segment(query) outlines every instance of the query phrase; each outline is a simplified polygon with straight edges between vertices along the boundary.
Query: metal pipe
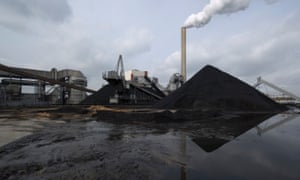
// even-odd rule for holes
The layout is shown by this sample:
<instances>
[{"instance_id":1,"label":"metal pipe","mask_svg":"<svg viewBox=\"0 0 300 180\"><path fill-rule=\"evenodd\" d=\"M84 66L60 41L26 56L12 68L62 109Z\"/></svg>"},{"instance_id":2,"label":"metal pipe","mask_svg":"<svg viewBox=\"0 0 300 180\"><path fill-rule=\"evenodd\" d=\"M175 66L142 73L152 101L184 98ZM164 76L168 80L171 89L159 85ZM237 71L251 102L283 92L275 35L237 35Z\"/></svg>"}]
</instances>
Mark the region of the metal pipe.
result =
<instances>
[{"instance_id":1,"label":"metal pipe","mask_svg":"<svg viewBox=\"0 0 300 180\"><path fill-rule=\"evenodd\" d=\"M183 80L185 83L186 79L186 27L182 27L181 30L181 75L183 76Z\"/></svg>"}]
</instances>

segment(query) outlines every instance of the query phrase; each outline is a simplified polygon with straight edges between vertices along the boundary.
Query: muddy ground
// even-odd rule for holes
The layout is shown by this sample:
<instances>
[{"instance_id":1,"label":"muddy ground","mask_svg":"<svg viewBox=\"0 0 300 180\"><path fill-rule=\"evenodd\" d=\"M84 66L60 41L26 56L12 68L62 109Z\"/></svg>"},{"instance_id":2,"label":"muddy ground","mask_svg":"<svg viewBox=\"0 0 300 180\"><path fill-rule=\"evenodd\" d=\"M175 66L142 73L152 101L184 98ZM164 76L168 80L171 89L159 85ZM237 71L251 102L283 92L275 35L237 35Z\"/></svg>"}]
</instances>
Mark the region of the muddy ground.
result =
<instances>
[{"instance_id":1,"label":"muddy ground","mask_svg":"<svg viewBox=\"0 0 300 180\"><path fill-rule=\"evenodd\" d=\"M271 116L271 114L226 114L215 112L197 114L196 118L183 121L184 117L180 116L174 122L174 112L154 112L147 114L148 110L113 109L101 106L65 106L67 107L35 108L1 109L0 119L2 135L5 128L7 132L26 132L13 138L8 136L2 139L9 139L0 149L0 179L167 179L186 179L186 168L196 168L186 166L186 161L191 157L187 155L192 152L211 153ZM190 150L190 146L195 147Z\"/></svg>"}]
</instances>

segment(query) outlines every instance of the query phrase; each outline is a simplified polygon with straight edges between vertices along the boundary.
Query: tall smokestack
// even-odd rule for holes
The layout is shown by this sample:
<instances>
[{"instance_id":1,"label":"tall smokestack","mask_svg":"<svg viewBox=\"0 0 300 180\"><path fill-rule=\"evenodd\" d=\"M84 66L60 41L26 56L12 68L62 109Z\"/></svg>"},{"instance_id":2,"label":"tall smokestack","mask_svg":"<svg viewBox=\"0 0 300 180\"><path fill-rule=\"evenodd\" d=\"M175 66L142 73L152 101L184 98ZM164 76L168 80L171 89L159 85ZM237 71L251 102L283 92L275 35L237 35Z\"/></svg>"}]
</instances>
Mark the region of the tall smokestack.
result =
<instances>
[{"instance_id":1,"label":"tall smokestack","mask_svg":"<svg viewBox=\"0 0 300 180\"><path fill-rule=\"evenodd\" d=\"M186 27L182 27L181 30L181 75L183 76L183 80L186 81Z\"/></svg>"}]
</instances>

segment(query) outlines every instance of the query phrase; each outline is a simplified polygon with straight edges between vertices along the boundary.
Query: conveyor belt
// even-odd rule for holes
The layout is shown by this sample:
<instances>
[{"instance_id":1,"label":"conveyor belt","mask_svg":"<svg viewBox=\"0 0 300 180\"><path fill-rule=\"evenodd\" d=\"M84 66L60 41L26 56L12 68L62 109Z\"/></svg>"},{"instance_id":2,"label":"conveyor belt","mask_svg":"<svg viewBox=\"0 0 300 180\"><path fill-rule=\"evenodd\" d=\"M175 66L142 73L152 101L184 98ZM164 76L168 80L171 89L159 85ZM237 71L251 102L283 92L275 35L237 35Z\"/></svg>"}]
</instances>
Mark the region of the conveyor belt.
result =
<instances>
[{"instance_id":1,"label":"conveyor belt","mask_svg":"<svg viewBox=\"0 0 300 180\"><path fill-rule=\"evenodd\" d=\"M82 91L93 93L97 92L94 90L83 87L77 86L76 85L67 83L52 79L41 76L26 72L24 72L18 69L11 67L6 66L2 64L0 64L0 70L11 73L21 76L25 78L29 78L41 80L47 82L48 82L53 85L57 84L65 87L70 88L76 89Z\"/></svg>"}]
</instances>

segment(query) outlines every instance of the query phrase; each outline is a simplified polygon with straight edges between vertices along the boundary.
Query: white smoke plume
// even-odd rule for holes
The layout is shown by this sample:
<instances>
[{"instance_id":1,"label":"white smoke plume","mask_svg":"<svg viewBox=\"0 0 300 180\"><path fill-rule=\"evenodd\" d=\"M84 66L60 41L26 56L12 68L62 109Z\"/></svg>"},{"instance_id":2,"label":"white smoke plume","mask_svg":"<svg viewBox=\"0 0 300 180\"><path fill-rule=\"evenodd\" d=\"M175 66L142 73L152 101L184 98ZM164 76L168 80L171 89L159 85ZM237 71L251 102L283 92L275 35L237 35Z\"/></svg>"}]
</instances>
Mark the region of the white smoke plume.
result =
<instances>
[{"instance_id":1,"label":"white smoke plume","mask_svg":"<svg viewBox=\"0 0 300 180\"><path fill-rule=\"evenodd\" d=\"M201 12L197 13L198 14L193 14L188 17L183 26L188 28L195 27L199 28L204 26L208 23L209 23L212 17L216 14L229 14L237 12L243 10L247 9L251 1L252 0L210 0L209 4L206 5ZM265 2L269 4L277 2L277 0L265 0Z\"/></svg>"}]
</instances>

